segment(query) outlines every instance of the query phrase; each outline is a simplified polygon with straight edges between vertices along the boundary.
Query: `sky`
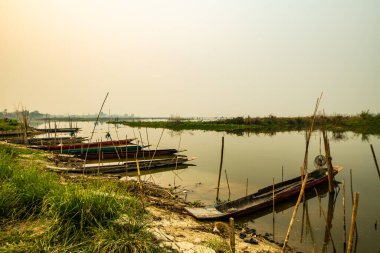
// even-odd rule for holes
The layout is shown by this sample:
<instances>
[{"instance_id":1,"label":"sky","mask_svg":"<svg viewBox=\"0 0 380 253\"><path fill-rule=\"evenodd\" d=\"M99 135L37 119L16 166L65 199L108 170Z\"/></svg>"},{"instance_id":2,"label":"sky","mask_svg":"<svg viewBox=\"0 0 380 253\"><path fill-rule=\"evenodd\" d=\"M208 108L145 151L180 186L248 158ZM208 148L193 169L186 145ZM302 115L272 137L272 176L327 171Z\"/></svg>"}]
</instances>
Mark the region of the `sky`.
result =
<instances>
[{"instance_id":1,"label":"sky","mask_svg":"<svg viewBox=\"0 0 380 253\"><path fill-rule=\"evenodd\" d=\"M278 116L301 116L313 114L316 99L324 92L320 107L327 114L357 114L364 110L380 114L380 1L376 0L314 0L297 1L245 0L234 1L216 0L201 0L183 1L167 0L111 1L87 0L0 0L0 110L12 111L20 107L51 114L93 114L98 112L105 96L109 92L104 108L105 112L113 114L133 113L140 116L193 116L198 117L263 116L271 114Z\"/></svg>"}]
</instances>

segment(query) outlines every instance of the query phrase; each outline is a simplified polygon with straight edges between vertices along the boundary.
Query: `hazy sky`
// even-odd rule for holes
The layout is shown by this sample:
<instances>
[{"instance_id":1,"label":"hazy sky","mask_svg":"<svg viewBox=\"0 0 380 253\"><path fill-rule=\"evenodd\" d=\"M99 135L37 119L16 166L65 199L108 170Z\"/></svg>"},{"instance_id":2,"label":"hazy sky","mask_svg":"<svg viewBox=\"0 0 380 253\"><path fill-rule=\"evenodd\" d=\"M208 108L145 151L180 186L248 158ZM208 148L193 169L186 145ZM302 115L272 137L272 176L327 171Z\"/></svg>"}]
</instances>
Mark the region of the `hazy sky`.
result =
<instances>
[{"instance_id":1,"label":"hazy sky","mask_svg":"<svg viewBox=\"0 0 380 253\"><path fill-rule=\"evenodd\" d=\"M282 116L308 115L312 113L316 99L323 90L324 96L320 107L328 113L355 114L368 109L376 113L380 112L380 0L278 1L263 0L231 1L216 0L168 1L154 0L150 1L38 0L0 0L0 110L7 108L10 112L21 106L46 113L57 114L97 113L108 90L109 95L103 111L114 113L132 113L143 116L168 116L172 114L183 116L238 116L242 115L261 116L271 114Z\"/></svg>"}]
</instances>

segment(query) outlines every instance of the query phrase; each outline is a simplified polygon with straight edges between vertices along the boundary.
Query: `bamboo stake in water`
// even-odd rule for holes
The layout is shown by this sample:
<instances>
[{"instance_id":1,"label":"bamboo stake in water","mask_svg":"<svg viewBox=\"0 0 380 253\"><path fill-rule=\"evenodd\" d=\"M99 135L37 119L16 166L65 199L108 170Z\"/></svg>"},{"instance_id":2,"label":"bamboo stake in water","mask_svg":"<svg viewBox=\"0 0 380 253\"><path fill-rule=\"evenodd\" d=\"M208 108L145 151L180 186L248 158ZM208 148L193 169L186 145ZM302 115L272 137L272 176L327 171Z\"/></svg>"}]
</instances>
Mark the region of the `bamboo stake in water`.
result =
<instances>
[{"instance_id":1,"label":"bamboo stake in water","mask_svg":"<svg viewBox=\"0 0 380 253\"><path fill-rule=\"evenodd\" d=\"M247 177L246 184L246 198L248 195L248 179Z\"/></svg>"},{"instance_id":2,"label":"bamboo stake in water","mask_svg":"<svg viewBox=\"0 0 380 253\"><path fill-rule=\"evenodd\" d=\"M283 183L284 175L284 167L282 165L282 181Z\"/></svg>"},{"instance_id":3,"label":"bamboo stake in water","mask_svg":"<svg viewBox=\"0 0 380 253\"><path fill-rule=\"evenodd\" d=\"M334 191L333 182L333 170L331 161L330 148L329 142L326 131L324 128L322 131L324 142L325 149L325 153L327 160L327 168L329 187L329 191L330 193Z\"/></svg>"},{"instance_id":4,"label":"bamboo stake in water","mask_svg":"<svg viewBox=\"0 0 380 253\"><path fill-rule=\"evenodd\" d=\"M275 188L274 177L273 179L272 195L272 205L273 221L273 240L275 240Z\"/></svg>"},{"instance_id":5,"label":"bamboo stake in water","mask_svg":"<svg viewBox=\"0 0 380 253\"><path fill-rule=\"evenodd\" d=\"M220 183L222 167L223 163L224 147L224 137L223 135L222 139L221 156L219 172L218 178L217 191L216 201L218 202L220 201L219 198Z\"/></svg>"},{"instance_id":6,"label":"bamboo stake in water","mask_svg":"<svg viewBox=\"0 0 380 253\"><path fill-rule=\"evenodd\" d=\"M230 242L231 252L234 253L235 253L235 240L234 223L234 218L230 217L229 219L230 233Z\"/></svg>"},{"instance_id":7,"label":"bamboo stake in water","mask_svg":"<svg viewBox=\"0 0 380 253\"><path fill-rule=\"evenodd\" d=\"M373 146L372 145L371 143L370 145L371 149L374 160L377 170L379 178L380 180L380 172L378 164L374 150Z\"/></svg>"},{"instance_id":8,"label":"bamboo stake in water","mask_svg":"<svg viewBox=\"0 0 380 253\"><path fill-rule=\"evenodd\" d=\"M285 237L282 249L282 252L284 252L288 242L293 223L294 223L295 217L304 192L308 176L307 171L308 150L311 134L313 130L314 125L319 104L322 97L323 92L318 100L317 99L312 122L310 129L307 136L305 153L303 167L303 172L307 174L303 178L301 189L291 218L286 236Z\"/></svg>"},{"instance_id":9,"label":"bamboo stake in water","mask_svg":"<svg viewBox=\"0 0 380 253\"><path fill-rule=\"evenodd\" d=\"M126 143L126 150L125 152L126 156L125 154L126 160L125 158L126 172L126 179L128 179L128 155L127 151L128 141ZM126 133L126 140L128 140L128 136Z\"/></svg>"},{"instance_id":10,"label":"bamboo stake in water","mask_svg":"<svg viewBox=\"0 0 380 253\"><path fill-rule=\"evenodd\" d=\"M226 169L225 171L226 180L227 184L229 193L228 200L229 202L230 200L231 193L228 179L227 173Z\"/></svg>"},{"instance_id":11,"label":"bamboo stake in water","mask_svg":"<svg viewBox=\"0 0 380 253\"><path fill-rule=\"evenodd\" d=\"M355 192L354 201L352 209L351 222L349 234L349 238L348 242L347 253L351 253L352 251L352 244L354 237L354 231L356 227L356 225L357 209L359 198L359 193L357 192Z\"/></svg>"},{"instance_id":12,"label":"bamboo stake in water","mask_svg":"<svg viewBox=\"0 0 380 253\"><path fill-rule=\"evenodd\" d=\"M342 199L343 217L343 241L344 251L346 251L347 236L346 233L346 204L345 197L346 193L345 186L345 181L343 178L342 183Z\"/></svg>"}]
</instances>

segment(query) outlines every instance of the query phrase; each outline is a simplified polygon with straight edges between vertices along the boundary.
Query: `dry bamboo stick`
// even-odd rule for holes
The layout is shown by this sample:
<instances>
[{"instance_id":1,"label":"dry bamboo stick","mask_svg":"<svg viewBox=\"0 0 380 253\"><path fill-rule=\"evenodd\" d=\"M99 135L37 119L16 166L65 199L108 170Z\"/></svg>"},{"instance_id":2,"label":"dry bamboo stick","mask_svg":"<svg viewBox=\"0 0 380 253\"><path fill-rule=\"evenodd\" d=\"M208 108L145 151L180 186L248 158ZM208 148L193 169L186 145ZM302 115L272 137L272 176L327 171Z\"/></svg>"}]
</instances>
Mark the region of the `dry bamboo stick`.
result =
<instances>
[{"instance_id":1,"label":"dry bamboo stick","mask_svg":"<svg viewBox=\"0 0 380 253\"><path fill-rule=\"evenodd\" d=\"M355 191L354 202L352 209L351 222L349 234L348 245L347 249L347 253L351 253L352 251L352 244L354 237L354 231L356 227L356 225L357 209L359 198L359 193Z\"/></svg>"},{"instance_id":2,"label":"dry bamboo stick","mask_svg":"<svg viewBox=\"0 0 380 253\"><path fill-rule=\"evenodd\" d=\"M231 252L234 253L235 253L235 234L234 229L235 231L234 226L234 218L230 217L229 219L230 233L230 242Z\"/></svg>"},{"instance_id":3,"label":"dry bamboo stick","mask_svg":"<svg viewBox=\"0 0 380 253\"><path fill-rule=\"evenodd\" d=\"M223 135L222 139L221 156L219 172L218 178L217 191L216 201L218 202L220 201L219 199L220 183L222 167L223 163L224 147L224 137Z\"/></svg>"},{"instance_id":4,"label":"dry bamboo stick","mask_svg":"<svg viewBox=\"0 0 380 253\"><path fill-rule=\"evenodd\" d=\"M284 167L282 165L282 181L283 183L284 175Z\"/></svg>"},{"instance_id":5,"label":"dry bamboo stick","mask_svg":"<svg viewBox=\"0 0 380 253\"><path fill-rule=\"evenodd\" d=\"M380 172L377 160L376 157L376 153L375 155L374 149L372 144L370 144L371 149L374 160L377 170L379 178L380 180Z\"/></svg>"},{"instance_id":6,"label":"dry bamboo stick","mask_svg":"<svg viewBox=\"0 0 380 253\"><path fill-rule=\"evenodd\" d=\"M94 127L92 131L91 136L89 140L89 144L90 143L93 137L95 130L97 124L100 116L100 114L102 110L108 96L109 92L107 92L106 96L99 111L96 121L94 124ZM87 148L84 161L84 165L86 164L88 152L89 146L88 144Z\"/></svg>"},{"instance_id":7,"label":"dry bamboo stick","mask_svg":"<svg viewBox=\"0 0 380 253\"><path fill-rule=\"evenodd\" d=\"M231 191L230 192L230 187L227 174L227 171L225 170L226 181L227 183L229 194L228 201L230 201Z\"/></svg>"},{"instance_id":8,"label":"dry bamboo stick","mask_svg":"<svg viewBox=\"0 0 380 253\"><path fill-rule=\"evenodd\" d=\"M246 198L248 194L248 179L247 177L246 184Z\"/></svg>"},{"instance_id":9,"label":"dry bamboo stick","mask_svg":"<svg viewBox=\"0 0 380 253\"><path fill-rule=\"evenodd\" d=\"M295 219L296 214L304 192L308 176L308 174L306 174L303 179L301 189L291 218L287 233L285 237L282 249L282 252L285 252L285 249L287 245L290 235L291 230ZM322 97L323 92L318 100L317 99L312 122L309 132L307 135L306 143L306 147L304 159L303 170L304 174L307 170L307 166L308 150L311 134L313 130L314 125L319 104Z\"/></svg>"},{"instance_id":10,"label":"dry bamboo stick","mask_svg":"<svg viewBox=\"0 0 380 253\"><path fill-rule=\"evenodd\" d=\"M346 251L347 236L346 233L346 208L345 191L346 193L345 186L345 181L343 178L342 185L342 199L343 217L343 241L344 251Z\"/></svg>"},{"instance_id":11,"label":"dry bamboo stick","mask_svg":"<svg viewBox=\"0 0 380 253\"><path fill-rule=\"evenodd\" d=\"M275 186L274 179L273 177L272 192L272 205L273 221L273 240L275 240Z\"/></svg>"},{"instance_id":12,"label":"dry bamboo stick","mask_svg":"<svg viewBox=\"0 0 380 253\"><path fill-rule=\"evenodd\" d=\"M327 135L327 133L325 129L322 130L322 132L324 141L326 160L327 158L327 167L329 187L329 191L330 193L334 191L333 182L333 176L331 160L330 149L329 141Z\"/></svg>"}]
</instances>

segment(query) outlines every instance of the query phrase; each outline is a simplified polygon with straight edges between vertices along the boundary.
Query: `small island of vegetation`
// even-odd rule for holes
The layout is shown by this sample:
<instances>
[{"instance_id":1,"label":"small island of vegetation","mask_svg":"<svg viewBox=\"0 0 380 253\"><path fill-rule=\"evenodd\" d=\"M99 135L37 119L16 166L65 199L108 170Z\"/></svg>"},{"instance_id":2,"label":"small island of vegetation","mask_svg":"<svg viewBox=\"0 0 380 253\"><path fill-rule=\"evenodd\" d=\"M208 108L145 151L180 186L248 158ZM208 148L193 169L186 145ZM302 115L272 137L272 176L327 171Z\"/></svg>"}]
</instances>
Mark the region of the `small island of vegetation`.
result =
<instances>
[{"instance_id":1,"label":"small island of vegetation","mask_svg":"<svg viewBox=\"0 0 380 253\"><path fill-rule=\"evenodd\" d=\"M214 120L194 120L182 119L179 117L173 117L166 121L113 121L109 123L124 124L133 127L165 128L178 131L181 130L194 130L217 131L223 131L231 133L241 134L245 132L262 133L270 133L292 131L301 131L307 129L310 125L312 117L278 117L271 115L265 117L243 117L225 118ZM364 111L357 115L351 116L338 115L317 117L315 124L315 129L319 129L324 128L329 131L338 132L344 132L349 131L360 134L367 134L380 135L380 114L373 114L368 111Z\"/></svg>"}]
</instances>

